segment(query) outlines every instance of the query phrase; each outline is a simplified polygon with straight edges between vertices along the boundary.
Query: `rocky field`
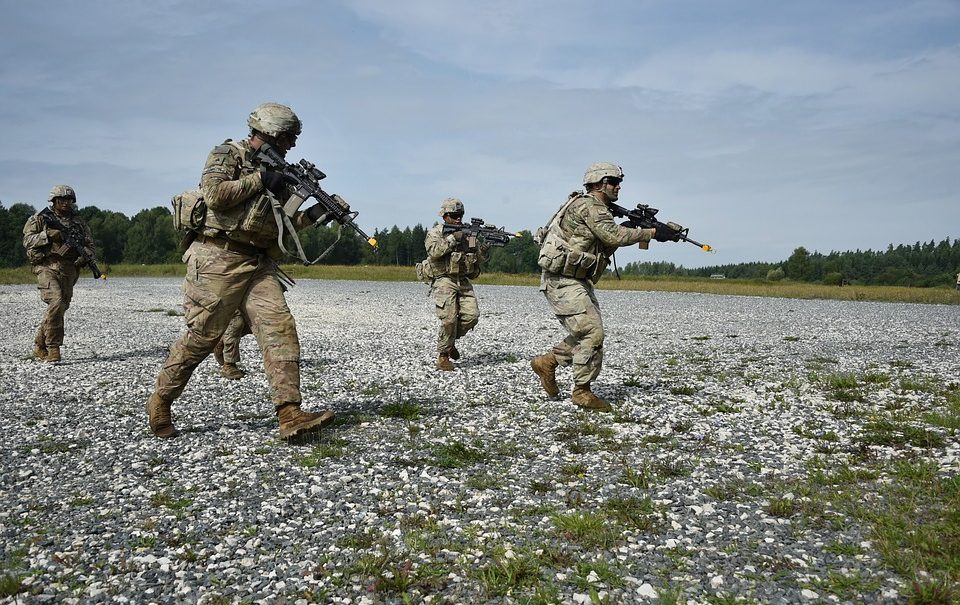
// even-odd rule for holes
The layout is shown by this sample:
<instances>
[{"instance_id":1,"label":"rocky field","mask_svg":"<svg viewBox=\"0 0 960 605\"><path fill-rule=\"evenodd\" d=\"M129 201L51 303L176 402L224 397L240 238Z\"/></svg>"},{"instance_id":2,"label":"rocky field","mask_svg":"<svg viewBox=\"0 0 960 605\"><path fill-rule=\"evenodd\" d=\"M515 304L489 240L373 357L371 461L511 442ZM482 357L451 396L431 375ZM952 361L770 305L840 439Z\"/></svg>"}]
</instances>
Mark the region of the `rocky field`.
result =
<instances>
[{"instance_id":1,"label":"rocky field","mask_svg":"<svg viewBox=\"0 0 960 605\"><path fill-rule=\"evenodd\" d=\"M547 400L528 364L562 334L535 287L478 286L482 315L478 328L462 341L458 370L446 374L433 369L436 322L423 284L302 280L288 295L301 338L304 408L336 410L337 422L312 443L281 443L256 342L243 339L244 381L223 380L212 357L200 366L173 412L182 437L162 442L149 433L143 407L167 349L183 328L179 279L115 279L101 284L84 276L68 313L62 363L47 364L31 359L32 338L43 309L32 286L0 286L0 398L4 438L0 444L0 603L27 603L920 603L955 598L960 410L959 307L600 291L606 331L605 368L594 390L614 404L613 414L585 413L565 399ZM560 370L561 387L569 394L569 370Z\"/></svg>"}]
</instances>

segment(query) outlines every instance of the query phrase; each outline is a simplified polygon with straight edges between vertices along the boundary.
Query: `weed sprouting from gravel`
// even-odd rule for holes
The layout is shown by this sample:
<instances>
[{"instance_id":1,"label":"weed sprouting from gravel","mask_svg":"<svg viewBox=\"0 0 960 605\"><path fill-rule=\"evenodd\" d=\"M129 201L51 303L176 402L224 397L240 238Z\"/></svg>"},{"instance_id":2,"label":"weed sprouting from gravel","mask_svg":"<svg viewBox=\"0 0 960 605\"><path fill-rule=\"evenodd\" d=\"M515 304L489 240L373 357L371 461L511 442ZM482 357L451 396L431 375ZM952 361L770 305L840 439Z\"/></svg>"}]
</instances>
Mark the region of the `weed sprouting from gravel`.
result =
<instances>
[{"instance_id":1,"label":"weed sprouting from gravel","mask_svg":"<svg viewBox=\"0 0 960 605\"><path fill-rule=\"evenodd\" d=\"M487 457L486 453L478 447L471 446L459 441L455 441L435 446L432 451L434 464L441 468L455 468L467 466L481 462L486 461Z\"/></svg>"}]
</instances>

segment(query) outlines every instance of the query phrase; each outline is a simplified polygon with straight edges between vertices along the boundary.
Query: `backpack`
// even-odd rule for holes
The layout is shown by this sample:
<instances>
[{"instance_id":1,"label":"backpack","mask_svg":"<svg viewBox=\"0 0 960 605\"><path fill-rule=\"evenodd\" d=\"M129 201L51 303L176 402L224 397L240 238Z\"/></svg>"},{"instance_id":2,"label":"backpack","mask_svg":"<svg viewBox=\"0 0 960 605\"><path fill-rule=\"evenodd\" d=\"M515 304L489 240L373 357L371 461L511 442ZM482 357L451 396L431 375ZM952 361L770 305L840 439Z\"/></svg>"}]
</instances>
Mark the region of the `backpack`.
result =
<instances>
[{"instance_id":1,"label":"backpack","mask_svg":"<svg viewBox=\"0 0 960 605\"><path fill-rule=\"evenodd\" d=\"M203 198L202 193L198 190L189 190L181 193L173 197L171 201L173 208L173 214L172 216L174 227L177 231L199 231L203 226L205 221L207 208Z\"/></svg>"}]
</instances>

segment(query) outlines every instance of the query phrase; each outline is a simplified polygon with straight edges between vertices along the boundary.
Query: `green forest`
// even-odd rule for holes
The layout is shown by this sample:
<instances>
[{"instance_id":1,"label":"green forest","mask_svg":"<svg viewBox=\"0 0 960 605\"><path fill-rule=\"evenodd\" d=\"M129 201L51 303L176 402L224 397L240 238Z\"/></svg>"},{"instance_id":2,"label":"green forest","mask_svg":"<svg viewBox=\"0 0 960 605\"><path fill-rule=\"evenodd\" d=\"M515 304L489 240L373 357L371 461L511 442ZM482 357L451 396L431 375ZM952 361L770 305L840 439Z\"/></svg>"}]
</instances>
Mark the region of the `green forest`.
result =
<instances>
[{"instance_id":1,"label":"green forest","mask_svg":"<svg viewBox=\"0 0 960 605\"><path fill-rule=\"evenodd\" d=\"M619 269L622 274L640 276L707 277L720 274L728 278L776 281L784 279L833 285L892 285L921 287L952 286L960 269L960 240L932 241L888 246L885 251L810 252L802 246L795 249L789 258L780 262L753 262L688 269L668 262L632 262ZM143 210L130 218L119 212L102 210L93 205L78 210L91 229L97 248L97 257L107 264L153 264L178 262L182 253L179 249L180 235L174 230L170 209L161 206ZM376 230L373 235L379 242L378 253L351 230L344 228L341 240L322 263L334 265L390 265L411 266L426 256L423 244L427 228L419 224L413 227L393 227ZM38 210L29 204L17 203L7 208L0 203L0 267L15 267L28 264L21 242L23 224ZM528 230L521 237L512 239L508 245L493 249L486 271L509 273L537 273L538 249ZM307 229L300 234L307 256L314 259L337 238L336 226Z\"/></svg>"}]
</instances>

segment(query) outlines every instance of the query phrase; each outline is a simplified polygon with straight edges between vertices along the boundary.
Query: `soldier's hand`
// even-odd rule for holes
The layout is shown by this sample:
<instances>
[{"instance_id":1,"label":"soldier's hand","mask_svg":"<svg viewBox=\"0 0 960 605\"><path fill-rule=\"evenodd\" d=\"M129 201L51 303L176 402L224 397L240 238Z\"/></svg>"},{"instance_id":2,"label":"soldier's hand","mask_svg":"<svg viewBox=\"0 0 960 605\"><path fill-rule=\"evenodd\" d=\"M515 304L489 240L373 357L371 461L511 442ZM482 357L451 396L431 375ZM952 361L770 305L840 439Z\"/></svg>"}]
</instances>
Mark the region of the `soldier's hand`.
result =
<instances>
[{"instance_id":1,"label":"soldier's hand","mask_svg":"<svg viewBox=\"0 0 960 605\"><path fill-rule=\"evenodd\" d=\"M307 217L313 222L323 219L323 224L329 223L333 218L330 214L324 218L326 212L322 204L318 203L305 210Z\"/></svg>"},{"instance_id":2,"label":"soldier's hand","mask_svg":"<svg viewBox=\"0 0 960 605\"><path fill-rule=\"evenodd\" d=\"M261 179L265 189L267 189L275 195L280 195L284 192L285 186L285 178L281 173L273 171L265 170L261 172Z\"/></svg>"},{"instance_id":3,"label":"soldier's hand","mask_svg":"<svg viewBox=\"0 0 960 605\"><path fill-rule=\"evenodd\" d=\"M62 242L62 233L59 229L53 228L47 228L46 230L47 236L50 241L57 242Z\"/></svg>"},{"instance_id":4,"label":"soldier's hand","mask_svg":"<svg viewBox=\"0 0 960 605\"><path fill-rule=\"evenodd\" d=\"M654 239L659 242L677 241L677 232L666 225L658 225L655 230L655 234Z\"/></svg>"},{"instance_id":5,"label":"soldier's hand","mask_svg":"<svg viewBox=\"0 0 960 605\"><path fill-rule=\"evenodd\" d=\"M458 230L454 231L451 235L457 243L462 243L466 235L464 230Z\"/></svg>"}]
</instances>

